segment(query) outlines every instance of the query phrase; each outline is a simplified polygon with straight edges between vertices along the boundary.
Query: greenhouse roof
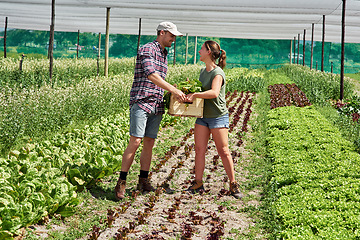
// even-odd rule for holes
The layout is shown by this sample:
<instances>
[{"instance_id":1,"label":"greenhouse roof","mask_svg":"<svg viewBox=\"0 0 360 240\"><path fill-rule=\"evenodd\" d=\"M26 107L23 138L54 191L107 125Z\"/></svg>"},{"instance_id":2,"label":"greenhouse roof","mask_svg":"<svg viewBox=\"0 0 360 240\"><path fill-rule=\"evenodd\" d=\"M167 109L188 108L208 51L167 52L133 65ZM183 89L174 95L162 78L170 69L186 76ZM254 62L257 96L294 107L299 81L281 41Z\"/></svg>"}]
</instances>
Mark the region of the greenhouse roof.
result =
<instances>
[{"instance_id":1,"label":"greenhouse roof","mask_svg":"<svg viewBox=\"0 0 360 240\"><path fill-rule=\"evenodd\" d=\"M106 8L110 6L110 23L109 27L110 33L119 34L138 34L139 18L141 18L141 35L154 35L156 27L160 21L173 21L178 27L179 31L190 36L200 36L234 38L263 39L293 39L300 34L301 39L306 28L306 39L311 40L312 23L314 23L314 41L322 41L322 31L323 15L325 15L325 42L341 42L342 0L242 0L165 0L55 0L55 31L105 32L106 26ZM0 0L0 23L5 23L5 17L8 17L8 28L39 30L49 30L51 21L51 0ZM345 42L353 42L360 43L360 0L346 0L346 33Z\"/></svg>"}]
</instances>

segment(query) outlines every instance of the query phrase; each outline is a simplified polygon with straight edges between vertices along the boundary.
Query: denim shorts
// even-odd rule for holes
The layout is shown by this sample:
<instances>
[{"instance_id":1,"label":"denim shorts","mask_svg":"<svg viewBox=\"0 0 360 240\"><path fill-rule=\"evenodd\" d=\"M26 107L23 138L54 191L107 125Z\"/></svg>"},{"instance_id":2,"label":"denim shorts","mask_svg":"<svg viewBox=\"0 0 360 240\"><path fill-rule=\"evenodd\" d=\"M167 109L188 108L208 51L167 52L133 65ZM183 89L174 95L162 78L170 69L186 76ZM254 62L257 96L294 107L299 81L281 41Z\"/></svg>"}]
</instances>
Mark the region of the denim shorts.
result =
<instances>
[{"instance_id":1,"label":"denim shorts","mask_svg":"<svg viewBox=\"0 0 360 240\"><path fill-rule=\"evenodd\" d=\"M197 119L195 123L200 125L208 127L209 129L218 128L229 128L229 114L228 114L223 115L223 116L215 118L197 118Z\"/></svg>"},{"instance_id":2,"label":"denim shorts","mask_svg":"<svg viewBox=\"0 0 360 240\"><path fill-rule=\"evenodd\" d=\"M152 113L149 113L139 107L138 104L133 104L130 110L130 134L131 136L143 138L144 137L157 138L157 136L159 129L160 124L162 119L162 115L156 115Z\"/></svg>"}]
</instances>

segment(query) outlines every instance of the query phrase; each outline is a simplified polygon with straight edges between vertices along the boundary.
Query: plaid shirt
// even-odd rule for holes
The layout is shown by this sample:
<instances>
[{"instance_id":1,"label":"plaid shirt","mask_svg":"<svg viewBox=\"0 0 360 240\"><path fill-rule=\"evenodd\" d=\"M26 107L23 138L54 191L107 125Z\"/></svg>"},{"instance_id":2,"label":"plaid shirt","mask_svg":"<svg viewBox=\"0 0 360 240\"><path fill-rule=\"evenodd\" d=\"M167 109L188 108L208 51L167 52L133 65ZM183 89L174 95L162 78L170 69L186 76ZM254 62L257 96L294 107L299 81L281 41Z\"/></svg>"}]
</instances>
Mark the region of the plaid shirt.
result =
<instances>
[{"instance_id":1,"label":"plaid shirt","mask_svg":"<svg viewBox=\"0 0 360 240\"><path fill-rule=\"evenodd\" d=\"M164 90L156 85L151 81L147 77L153 73L158 73L164 80L167 73L167 49L162 50L160 43L155 40L155 41L146 44L139 49L137 56L135 68L134 79L130 93L130 108L135 103L139 105L139 107L149 113L162 114L164 113L164 109L163 98Z\"/></svg>"}]
</instances>

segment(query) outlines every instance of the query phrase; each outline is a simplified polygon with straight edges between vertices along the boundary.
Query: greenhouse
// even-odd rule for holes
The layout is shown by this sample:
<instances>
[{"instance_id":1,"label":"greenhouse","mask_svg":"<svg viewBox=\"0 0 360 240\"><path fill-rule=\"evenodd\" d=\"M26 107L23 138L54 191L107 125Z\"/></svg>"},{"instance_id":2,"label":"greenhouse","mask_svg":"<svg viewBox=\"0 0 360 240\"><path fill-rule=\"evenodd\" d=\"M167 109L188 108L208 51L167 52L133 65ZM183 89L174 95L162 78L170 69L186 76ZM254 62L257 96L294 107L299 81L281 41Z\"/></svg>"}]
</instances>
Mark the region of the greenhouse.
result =
<instances>
[{"instance_id":1,"label":"greenhouse","mask_svg":"<svg viewBox=\"0 0 360 240\"><path fill-rule=\"evenodd\" d=\"M256 0L194 1L134 0L130 1L116 0L0 0L0 239L250 239L359 239L360 232L360 0L280 0L272 1ZM162 21L172 21L182 34L168 46L166 82L174 89L193 94L206 91L199 80L206 63L200 49L207 40L217 41L226 57L223 80L223 103L229 122L219 131L212 129L205 138L201 138L199 124L206 107L194 105L203 100L178 103L166 90L160 100L165 107L158 133L151 151L151 164L146 181L154 187L148 192L139 187L145 150L145 136L134 154L123 197L119 199L116 190L123 170L122 166L131 141L129 104L136 66L136 56L140 47L156 39L156 27ZM191 192L198 169L199 152L204 153L203 189ZM235 198L226 159L230 159L241 196ZM222 129L226 131L227 148L218 144ZM174 113L175 103L183 108ZM196 116L187 114L190 110L200 114ZM206 148L197 145L206 141Z\"/></svg>"}]
</instances>

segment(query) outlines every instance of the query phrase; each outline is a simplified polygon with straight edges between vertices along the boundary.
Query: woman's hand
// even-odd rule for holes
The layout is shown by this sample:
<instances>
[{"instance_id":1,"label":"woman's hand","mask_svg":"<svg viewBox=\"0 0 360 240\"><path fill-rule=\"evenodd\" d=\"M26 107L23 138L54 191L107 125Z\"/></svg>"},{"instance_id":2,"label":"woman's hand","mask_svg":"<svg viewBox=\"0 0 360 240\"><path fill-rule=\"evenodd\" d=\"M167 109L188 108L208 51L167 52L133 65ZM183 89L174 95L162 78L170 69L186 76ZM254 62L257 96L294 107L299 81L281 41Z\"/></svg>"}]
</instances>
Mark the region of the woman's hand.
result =
<instances>
[{"instance_id":1,"label":"woman's hand","mask_svg":"<svg viewBox=\"0 0 360 240\"><path fill-rule=\"evenodd\" d=\"M187 94L186 97L185 102L193 102L193 101L195 97L194 98L194 93L190 93L192 94Z\"/></svg>"}]
</instances>

